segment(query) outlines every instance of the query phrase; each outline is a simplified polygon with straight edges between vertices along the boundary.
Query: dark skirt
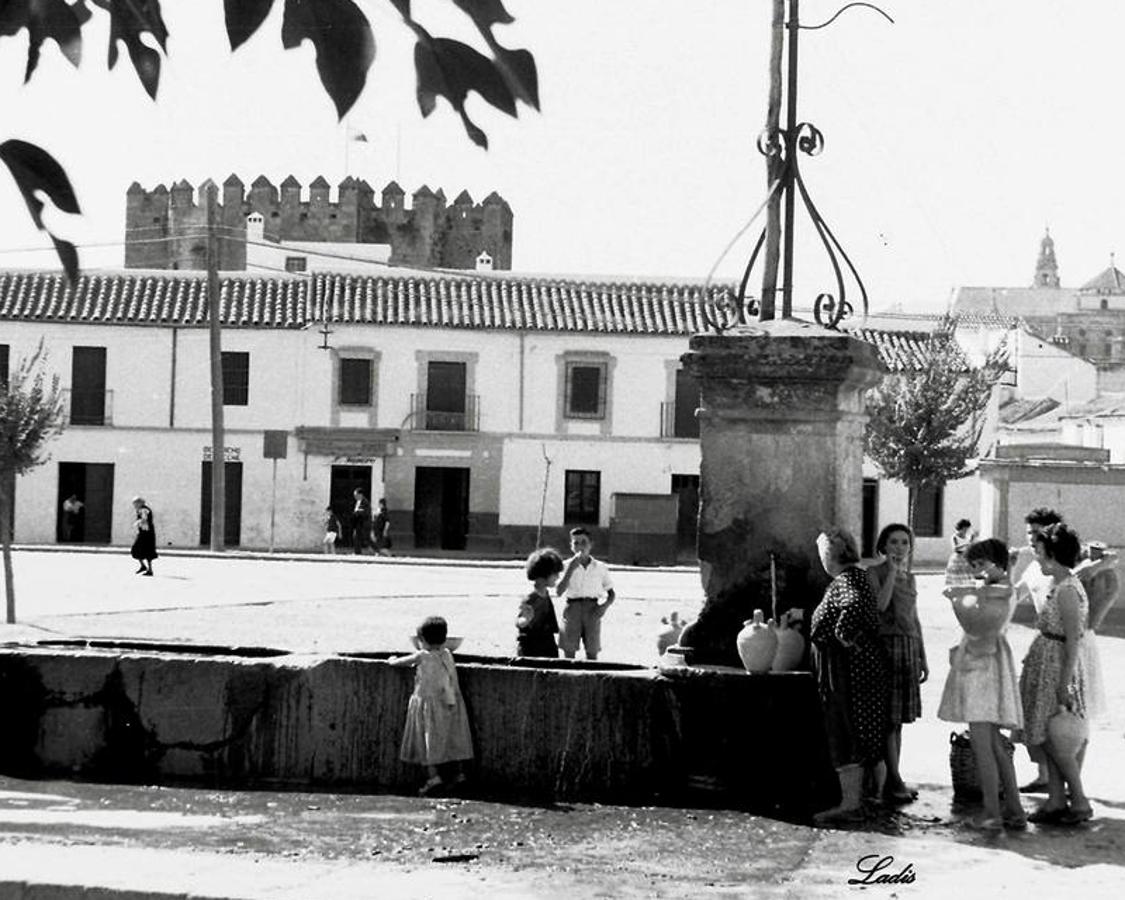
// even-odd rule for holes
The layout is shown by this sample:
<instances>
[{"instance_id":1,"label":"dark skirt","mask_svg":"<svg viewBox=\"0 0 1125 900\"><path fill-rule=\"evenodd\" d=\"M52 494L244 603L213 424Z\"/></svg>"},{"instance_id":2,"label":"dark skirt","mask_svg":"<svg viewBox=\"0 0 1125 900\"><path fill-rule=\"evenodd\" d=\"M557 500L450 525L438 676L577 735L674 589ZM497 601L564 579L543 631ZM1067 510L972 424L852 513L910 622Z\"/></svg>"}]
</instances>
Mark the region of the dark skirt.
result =
<instances>
[{"instance_id":1,"label":"dark skirt","mask_svg":"<svg viewBox=\"0 0 1125 900\"><path fill-rule=\"evenodd\" d=\"M559 652L555 637L550 633L544 634L522 634L517 637L516 657L540 657L557 658Z\"/></svg>"},{"instance_id":2,"label":"dark skirt","mask_svg":"<svg viewBox=\"0 0 1125 900\"><path fill-rule=\"evenodd\" d=\"M131 555L133 559L146 561L152 560L158 557L156 549L156 541L154 529L150 529L145 531L138 531L131 549Z\"/></svg>"}]
</instances>

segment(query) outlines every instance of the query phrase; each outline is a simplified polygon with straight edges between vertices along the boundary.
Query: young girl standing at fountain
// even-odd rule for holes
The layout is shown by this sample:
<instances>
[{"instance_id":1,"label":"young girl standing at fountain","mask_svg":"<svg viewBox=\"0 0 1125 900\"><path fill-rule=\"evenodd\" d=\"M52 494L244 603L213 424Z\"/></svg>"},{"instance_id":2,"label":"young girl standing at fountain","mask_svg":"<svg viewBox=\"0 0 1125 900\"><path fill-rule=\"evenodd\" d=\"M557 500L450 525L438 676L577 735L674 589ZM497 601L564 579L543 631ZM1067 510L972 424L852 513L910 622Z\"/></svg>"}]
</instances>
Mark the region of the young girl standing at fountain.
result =
<instances>
[{"instance_id":1,"label":"young girl standing at fountain","mask_svg":"<svg viewBox=\"0 0 1125 900\"><path fill-rule=\"evenodd\" d=\"M388 660L390 666L412 666L416 670L414 687L408 706L405 728L400 753L402 761L424 766L429 777L419 792L425 796L444 784L437 766L472 759L473 751L467 714L459 686L452 654L447 646L447 624L444 618L433 616L425 619L417 630L416 643L419 648L416 653ZM464 774L458 769L452 783L464 782Z\"/></svg>"},{"instance_id":2,"label":"young girl standing at fountain","mask_svg":"<svg viewBox=\"0 0 1125 900\"><path fill-rule=\"evenodd\" d=\"M1021 805L1013 763L1001 739L1000 728L1022 729L1023 717L1013 653L1004 634L1013 609L1013 590L1008 576L1009 552L1005 543L995 538L972 543L965 551L965 559L975 577L984 581L974 586L950 586L945 592L965 633L951 654L949 670L937 716L944 721L967 722L982 793L983 815L973 821L973 827L988 831L1026 828L1027 818ZM1002 786L1005 809L1001 815L1000 792Z\"/></svg>"},{"instance_id":3,"label":"young girl standing at fountain","mask_svg":"<svg viewBox=\"0 0 1125 900\"><path fill-rule=\"evenodd\" d=\"M929 672L917 608L917 587L910 565L913 549L913 532L907 525L895 523L883 528L876 541L876 551L884 556L884 561L866 570L876 597L881 634L888 655L890 679L890 729L887 737L885 758L886 776L883 788L883 802L894 804L910 803L917 798L917 792L907 787L901 777L899 765L901 755L902 725L914 721L921 716L920 684L926 680Z\"/></svg>"}]
</instances>

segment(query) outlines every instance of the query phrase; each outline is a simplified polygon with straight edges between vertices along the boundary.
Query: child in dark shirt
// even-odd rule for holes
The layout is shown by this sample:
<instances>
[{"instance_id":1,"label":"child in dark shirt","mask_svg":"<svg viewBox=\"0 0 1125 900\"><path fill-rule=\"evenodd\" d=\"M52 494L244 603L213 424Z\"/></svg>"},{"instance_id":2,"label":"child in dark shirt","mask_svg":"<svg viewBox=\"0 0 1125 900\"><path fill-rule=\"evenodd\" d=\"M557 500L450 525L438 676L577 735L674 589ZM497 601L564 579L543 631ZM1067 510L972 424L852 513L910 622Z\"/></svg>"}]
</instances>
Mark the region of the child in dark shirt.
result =
<instances>
[{"instance_id":1,"label":"child in dark shirt","mask_svg":"<svg viewBox=\"0 0 1125 900\"><path fill-rule=\"evenodd\" d=\"M517 634L517 656L540 657L558 657L558 648L555 636L559 630L550 590L556 583L563 569L563 561L558 552L549 547L533 552L528 559L526 569L527 579L533 582L533 589L521 603L516 620Z\"/></svg>"}]
</instances>

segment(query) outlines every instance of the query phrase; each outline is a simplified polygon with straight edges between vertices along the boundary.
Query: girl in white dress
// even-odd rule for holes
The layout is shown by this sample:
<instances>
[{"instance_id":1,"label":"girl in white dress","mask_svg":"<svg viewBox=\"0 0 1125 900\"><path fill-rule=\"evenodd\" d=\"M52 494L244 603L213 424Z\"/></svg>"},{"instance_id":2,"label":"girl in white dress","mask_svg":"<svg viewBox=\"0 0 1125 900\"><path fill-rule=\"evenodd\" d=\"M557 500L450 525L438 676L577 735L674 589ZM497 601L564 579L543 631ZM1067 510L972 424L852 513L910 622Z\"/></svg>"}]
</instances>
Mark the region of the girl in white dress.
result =
<instances>
[{"instance_id":1,"label":"girl in white dress","mask_svg":"<svg viewBox=\"0 0 1125 900\"><path fill-rule=\"evenodd\" d=\"M990 831L1027 828L1027 817L1020 803L1014 766L1001 739L1000 728L1022 728L1023 718L1014 658L1005 634L1014 606L1008 572L1009 551L1005 543L995 538L972 543L965 551L965 559L978 582L971 586L949 587L945 591L965 632L959 644L951 651L949 672L937 715L944 721L969 722L970 739L982 789L983 814L972 821L974 827ZM1003 787L1004 811L1000 806L1000 788Z\"/></svg>"}]
</instances>

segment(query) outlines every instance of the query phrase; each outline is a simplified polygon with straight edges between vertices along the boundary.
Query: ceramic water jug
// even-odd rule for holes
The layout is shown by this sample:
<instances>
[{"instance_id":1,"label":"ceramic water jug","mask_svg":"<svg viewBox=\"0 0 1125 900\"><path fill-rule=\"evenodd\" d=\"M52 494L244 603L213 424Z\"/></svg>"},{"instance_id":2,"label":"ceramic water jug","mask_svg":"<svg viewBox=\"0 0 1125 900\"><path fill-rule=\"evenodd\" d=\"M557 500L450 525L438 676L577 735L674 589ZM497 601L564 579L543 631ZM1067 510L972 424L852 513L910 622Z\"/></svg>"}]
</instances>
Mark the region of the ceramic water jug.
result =
<instances>
[{"instance_id":1,"label":"ceramic water jug","mask_svg":"<svg viewBox=\"0 0 1125 900\"><path fill-rule=\"evenodd\" d=\"M805 646L805 642L797 627L797 623L792 620L789 610L781 618L781 622L775 629L777 640L777 647L770 670L776 672L792 671L798 668L803 658Z\"/></svg>"},{"instance_id":2,"label":"ceramic water jug","mask_svg":"<svg viewBox=\"0 0 1125 900\"><path fill-rule=\"evenodd\" d=\"M769 623L764 623L762 609L755 609L753 619L744 622L744 626L737 636L737 649L744 666L748 672L755 673L769 672L778 646L778 638L771 619Z\"/></svg>"},{"instance_id":3,"label":"ceramic water jug","mask_svg":"<svg viewBox=\"0 0 1125 900\"><path fill-rule=\"evenodd\" d=\"M1086 720L1060 705L1057 712L1047 720L1047 734L1054 746L1067 756L1075 755L1088 738L1088 724Z\"/></svg>"}]
</instances>

